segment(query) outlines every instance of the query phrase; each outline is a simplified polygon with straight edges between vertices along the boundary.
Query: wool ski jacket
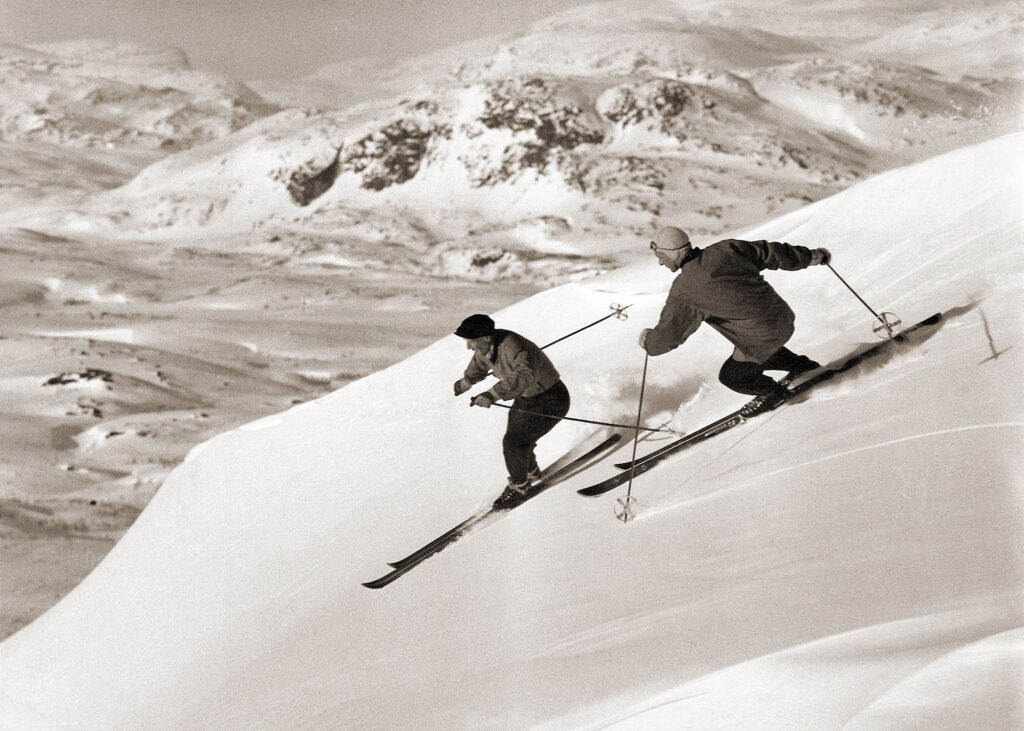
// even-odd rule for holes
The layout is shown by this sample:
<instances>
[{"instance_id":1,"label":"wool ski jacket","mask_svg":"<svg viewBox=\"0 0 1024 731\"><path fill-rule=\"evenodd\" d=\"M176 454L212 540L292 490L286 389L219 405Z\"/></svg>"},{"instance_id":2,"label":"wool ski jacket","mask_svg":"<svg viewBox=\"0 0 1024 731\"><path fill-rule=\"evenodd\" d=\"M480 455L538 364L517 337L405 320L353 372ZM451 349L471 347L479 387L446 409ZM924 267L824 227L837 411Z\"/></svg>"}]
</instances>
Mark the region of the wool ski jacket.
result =
<instances>
[{"instance_id":1,"label":"wool ski jacket","mask_svg":"<svg viewBox=\"0 0 1024 731\"><path fill-rule=\"evenodd\" d=\"M705 321L736 346L732 357L739 361L760 363L766 360L787 342L794 332L795 315L791 309L759 272L766 269L800 270L810 266L812 251L806 247L776 242L727 239L701 249L696 248L685 259L672 285L657 326L647 333L643 346L649 355L656 356L669 352L684 343Z\"/></svg>"},{"instance_id":2,"label":"wool ski jacket","mask_svg":"<svg viewBox=\"0 0 1024 731\"><path fill-rule=\"evenodd\" d=\"M533 342L511 331L499 329L494 332L493 346L484 357L475 352L463 376L470 384L482 381L491 370L501 380L487 391L498 400L514 399L520 396L533 397L545 392L560 380L560 376L548 357Z\"/></svg>"}]
</instances>

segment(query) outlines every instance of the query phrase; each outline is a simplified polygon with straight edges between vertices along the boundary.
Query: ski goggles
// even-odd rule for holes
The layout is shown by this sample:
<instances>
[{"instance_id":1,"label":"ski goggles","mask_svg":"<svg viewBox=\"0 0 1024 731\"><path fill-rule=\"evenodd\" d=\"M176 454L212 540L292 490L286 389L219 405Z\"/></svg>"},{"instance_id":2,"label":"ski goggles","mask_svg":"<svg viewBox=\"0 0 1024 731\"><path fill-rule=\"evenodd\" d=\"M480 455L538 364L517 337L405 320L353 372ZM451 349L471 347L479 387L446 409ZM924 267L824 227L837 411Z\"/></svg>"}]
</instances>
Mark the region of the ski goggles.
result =
<instances>
[{"instance_id":1,"label":"ski goggles","mask_svg":"<svg viewBox=\"0 0 1024 731\"><path fill-rule=\"evenodd\" d=\"M669 251L681 250L687 248L689 244L679 247L675 247L671 248L661 247L657 246L656 242L652 240L650 243L650 248L652 251L656 251L660 250Z\"/></svg>"}]
</instances>

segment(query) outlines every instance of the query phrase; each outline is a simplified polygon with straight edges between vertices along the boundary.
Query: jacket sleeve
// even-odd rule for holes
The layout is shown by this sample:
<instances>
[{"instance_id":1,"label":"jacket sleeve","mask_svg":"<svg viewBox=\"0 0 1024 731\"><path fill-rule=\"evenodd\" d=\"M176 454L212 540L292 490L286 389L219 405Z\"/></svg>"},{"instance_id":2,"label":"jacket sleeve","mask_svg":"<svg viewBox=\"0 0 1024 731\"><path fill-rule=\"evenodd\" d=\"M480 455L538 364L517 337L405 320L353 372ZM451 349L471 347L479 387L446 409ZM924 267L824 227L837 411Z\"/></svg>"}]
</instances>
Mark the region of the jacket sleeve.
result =
<instances>
[{"instance_id":1,"label":"jacket sleeve","mask_svg":"<svg viewBox=\"0 0 1024 731\"><path fill-rule=\"evenodd\" d=\"M499 400L513 399L521 395L535 382L537 375L537 364L533 362L529 351L525 348L519 348L511 358L512 375L502 379L489 390Z\"/></svg>"},{"instance_id":2,"label":"jacket sleeve","mask_svg":"<svg viewBox=\"0 0 1024 731\"><path fill-rule=\"evenodd\" d=\"M765 240L753 241L734 240L731 247L738 253L753 262L759 270L770 269L774 270L778 269L794 271L810 267L812 254L810 249L803 246Z\"/></svg>"},{"instance_id":3,"label":"jacket sleeve","mask_svg":"<svg viewBox=\"0 0 1024 731\"><path fill-rule=\"evenodd\" d=\"M679 346L698 329L703 320L698 310L688 303L674 296L674 286L663 309L657 326L649 331L644 341L644 348L649 355L656 356L669 352Z\"/></svg>"},{"instance_id":4,"label":"jacket sleeve","mask_svg":"<svg viewBox=\"0 0 1024 731\"><path fill-rule=\"evenodd\" d=\"M490 371L490 367L482 357L475 353L472 358L464 373L466 380L471 384L477 383L484 379Z\"/></svg>"}]
</instances>

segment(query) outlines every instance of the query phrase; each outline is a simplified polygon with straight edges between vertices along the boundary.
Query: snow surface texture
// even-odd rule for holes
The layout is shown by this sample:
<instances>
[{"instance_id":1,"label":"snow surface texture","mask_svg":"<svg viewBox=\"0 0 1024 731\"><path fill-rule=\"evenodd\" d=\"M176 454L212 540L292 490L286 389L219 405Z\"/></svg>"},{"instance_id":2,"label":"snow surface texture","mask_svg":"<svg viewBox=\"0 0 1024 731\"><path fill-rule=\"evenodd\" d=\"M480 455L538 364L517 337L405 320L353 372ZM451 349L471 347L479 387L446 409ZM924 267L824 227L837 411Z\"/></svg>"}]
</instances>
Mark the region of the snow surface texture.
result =
<instances>
[{"instance_id":1,"label":"snow surface texture","mask_svg":"<svg viewBox=\"0 0 1024 731\"><path fill-rule=\"evenodd\" d=\"M10 728L593 728L998 729L1020 727L1022 664L1022 408L1012 389L1021 375L1023 134L1015 134L884 174L739 235L831 248L835 266L870 302L911 322L942 310L943 325L810 395L680 455L633 484L640 517L626 526L612 518L613 497L586 501L573 491L611 472L610 459L426 562L385 590L369 591L359 584L494 498L504 478L499 449L505 411L468 408L449 391L468 358L462 341L448 336L416 355L319 399L217 436L194 449L99 568L47 615L3 643L2 717ZM642 358L635 336L656 319L671 279L650 260L597 278L548 290L495 314L498 323L544 343L606 313L610 302L633 304L627 324L608 320L549 351L574 395L573 416L628 421L635 412ZM681 349L650 362L643 420L689 429L743 402L713 381L730 346L705 327ZM793 348L824 362L842 358L870 339L871 317L825 267L768 276L799 314ZM583 426L563 423L540 443L542 464L591 436Z\"/></svg>"}]
</instances>

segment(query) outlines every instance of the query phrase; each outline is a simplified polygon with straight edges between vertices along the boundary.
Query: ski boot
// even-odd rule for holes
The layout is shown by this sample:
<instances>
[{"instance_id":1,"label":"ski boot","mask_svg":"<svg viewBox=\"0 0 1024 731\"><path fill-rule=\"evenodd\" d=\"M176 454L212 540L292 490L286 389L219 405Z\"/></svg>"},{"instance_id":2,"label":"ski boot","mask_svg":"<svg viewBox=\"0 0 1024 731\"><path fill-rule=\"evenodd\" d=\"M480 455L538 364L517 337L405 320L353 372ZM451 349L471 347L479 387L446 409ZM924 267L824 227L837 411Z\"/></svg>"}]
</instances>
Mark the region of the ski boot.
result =
<instances>
[{"instance_id":1,"label":"ski boot","mask_svg":"<svg viewBox=\"0 0 1024 731\"><path fill-rule=\"evenodd\" d=\"M785 386L778 384L774 389L765 394L758 395L740 409L740 415L747 418L773 410L783 403L789 397L789 391Z\"/></svg>"},{"instance_id":2,"label":"ski boot","mask_svg":"<svg viewBox=\"0 0 1024 731\"><path fill-rule=\"evenodd\" d=\"M504 510L514 507L523 501L529 493L532 484L529 478L520 482L514 482L510 477L507 484L503 492L493 503L493 508L497 510Z\"/></svg>"},{"instance_id":3,"label":"ski boot","mask_svg":"<svg viewBox=\"0 0 1024 731\"><path fill-rule=\"evenodd\" d=\"M780 384L788 387L796 379L804 374L821 368L820 364L806 356L801 355L792 369L780 380Z\"/></svg>"}]
</instances>

